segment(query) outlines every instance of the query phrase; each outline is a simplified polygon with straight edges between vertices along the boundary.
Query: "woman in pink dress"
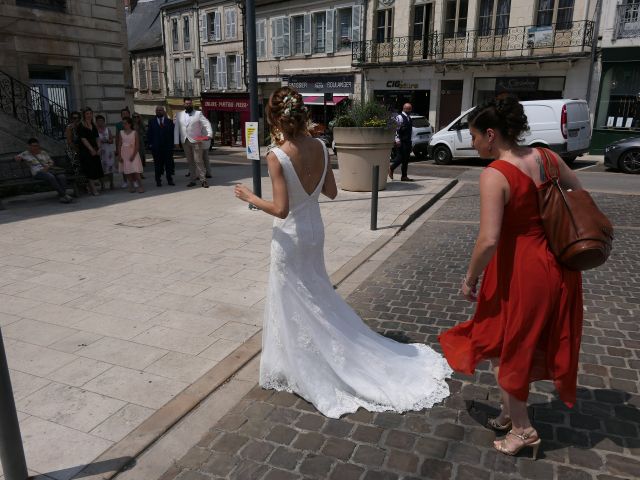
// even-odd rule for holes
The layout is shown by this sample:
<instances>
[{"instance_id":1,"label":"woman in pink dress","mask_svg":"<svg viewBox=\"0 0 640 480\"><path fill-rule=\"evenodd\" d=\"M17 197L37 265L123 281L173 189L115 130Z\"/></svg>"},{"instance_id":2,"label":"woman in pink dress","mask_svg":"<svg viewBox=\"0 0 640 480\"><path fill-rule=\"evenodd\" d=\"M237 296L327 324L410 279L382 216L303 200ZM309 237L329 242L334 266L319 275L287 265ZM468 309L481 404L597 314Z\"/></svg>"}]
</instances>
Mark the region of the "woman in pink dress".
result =
<instances>
[{"instance_id":1,"label":"woman in pink dress","mask_svg":"<svg viewBox=\"0 0 640 480\"><path fill-rule=\"evenodd\" d=\"M143 170L142 162L139 153L139 145L140 139L138 134L133 128L133 122L131 118L123 118L123 130L120 131L120 153L119 158L120 166L120 170L126 177L130 192L135 192L134 182L137 182L139 194L145 192L141 180L141 174Z\"/></svg>"}]
</instances>

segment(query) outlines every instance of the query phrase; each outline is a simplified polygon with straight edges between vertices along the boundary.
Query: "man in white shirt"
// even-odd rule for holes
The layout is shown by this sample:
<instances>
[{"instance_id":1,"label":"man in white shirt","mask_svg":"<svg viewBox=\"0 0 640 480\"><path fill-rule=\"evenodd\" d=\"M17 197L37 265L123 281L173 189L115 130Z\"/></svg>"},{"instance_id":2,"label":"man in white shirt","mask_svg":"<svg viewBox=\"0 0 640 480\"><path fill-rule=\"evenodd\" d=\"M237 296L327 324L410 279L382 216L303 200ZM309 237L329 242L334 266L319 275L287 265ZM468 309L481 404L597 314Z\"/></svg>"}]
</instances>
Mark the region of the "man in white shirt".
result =
<instances>
[{"instance_id":1,"label":"man in white shirt","mask_svg":"<svg viewBox=\"0 0 640 480\"><path fill-rule=\"evenodd\" d=\"M176 146L182 142L190 172L190 181L187 186L192 187L196 185L196 179L200 182L202 187L208 188L208 184L206 180L206 173L203 160L203 142L209 142L213 135L211 125L207 118L199 111L193 110L192 98L186 97L184 101L185 110L176 114L175 119L174 142ZM202 135L202 131L206 131L206 136Z\"/></svg>"}]
</instances>

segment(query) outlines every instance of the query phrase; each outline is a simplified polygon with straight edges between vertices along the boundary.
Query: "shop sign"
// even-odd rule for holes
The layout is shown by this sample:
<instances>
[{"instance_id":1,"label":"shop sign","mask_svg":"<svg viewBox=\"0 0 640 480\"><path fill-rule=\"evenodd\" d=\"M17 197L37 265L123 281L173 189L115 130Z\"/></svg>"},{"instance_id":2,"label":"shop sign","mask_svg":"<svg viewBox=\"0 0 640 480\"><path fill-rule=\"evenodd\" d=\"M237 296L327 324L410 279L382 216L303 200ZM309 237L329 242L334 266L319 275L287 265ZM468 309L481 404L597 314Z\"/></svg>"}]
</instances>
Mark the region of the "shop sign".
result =
<instances>
[{"instance_id":1,"label":"shop sign","mask_svg":"<svg viewBox=\"0 0 640 480\"><path fill-rule=\"evenodd\" d=\"M539 77L505 77L505 78L496 78L496 91L505 90L509 91L530 92L538 90Z\"/></svg>"},{"instance_id":2,"label":"shop sign","mask_svg":"<svg viewBox=\"0 0 640 480\"><path fill-rule=\"evenodd\" d=\"M248 99L228 98L203 98L203 107L210 109L221 111L248 111L250 107Z\"/></svg>"},{"instance_id":3,"label":"shop sign","mask_svg":"<svg viewBox=\"0 0 640 480\"><path fill-rule=\"evenodd\" d=\"M288 85L302 93L354 93L354 75L331 76L319 75L317 76L292 76L288 78Z\"/></svg>"},{"instance_id":4,"label":"shop sign","mask_svg":"<svg viewBox=\"0 0 640 480\"><path fill-rule=\"evenodd\" d=\"M400 80L390 80L386 82L386 87L392 89L406 89L408 90L419 89L419 83L413 83Z\"/></svg>"}]
</instances>

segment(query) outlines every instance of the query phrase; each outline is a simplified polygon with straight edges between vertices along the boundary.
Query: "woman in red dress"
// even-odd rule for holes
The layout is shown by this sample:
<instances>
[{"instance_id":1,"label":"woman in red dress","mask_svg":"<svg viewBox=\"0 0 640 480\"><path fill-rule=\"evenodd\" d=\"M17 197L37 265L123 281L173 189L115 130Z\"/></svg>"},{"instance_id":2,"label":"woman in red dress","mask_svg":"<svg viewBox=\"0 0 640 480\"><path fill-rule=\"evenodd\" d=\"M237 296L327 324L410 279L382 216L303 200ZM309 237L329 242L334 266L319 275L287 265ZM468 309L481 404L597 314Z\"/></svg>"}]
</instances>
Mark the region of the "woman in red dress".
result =
<instances>
[{"instance_id":1,"label":"woman in red dress","mask_svg":"<svg viewBox=\"0 0 640 480\"><path fill-rule=\"evenodd\" d=\"M478 107L469 114L469 123L474 147L482 158L496 158L480 176L480 229L461 291L466 299L478 302L474 317L442 334L439 339L450 366L458 372L471 375L480 361L490 358L502 396L502 411L498 417L488 421L489 425L496 430L509 432L503 439L494 441L494 447L503 454L514 455L526 447L531 447L535 458L541 442L528 417L527 402L530 382L549 378L553 381L562 401L570 407L575 403L577 370L583 315L581 273L567 269L559 264L549 248L539 214L537 189L545 180L540 156L536 149L518 145L518 139L529 129L522 105L514 97L508 96ZM574 190L583 188L574 173L560 160L560 180L563 185ZM477 291L478 279L484 270L481 288Z\"/></svg>"}]
</instances>

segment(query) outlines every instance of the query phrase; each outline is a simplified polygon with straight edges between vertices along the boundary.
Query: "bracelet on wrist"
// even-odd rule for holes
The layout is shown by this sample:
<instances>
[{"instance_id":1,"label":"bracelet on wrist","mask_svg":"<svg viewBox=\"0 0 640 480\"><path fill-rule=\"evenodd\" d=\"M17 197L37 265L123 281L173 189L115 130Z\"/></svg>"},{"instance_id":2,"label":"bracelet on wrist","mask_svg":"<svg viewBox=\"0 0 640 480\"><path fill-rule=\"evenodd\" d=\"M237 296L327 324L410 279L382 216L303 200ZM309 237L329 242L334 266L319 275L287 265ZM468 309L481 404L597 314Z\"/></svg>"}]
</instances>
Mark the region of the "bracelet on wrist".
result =
<instances>
[{"instance_id":1,"label":"bracelet on wrist","mask_svg":"<svg viewBox=\"0 0 640 480\"><path fill-rule=\"evenodd\" d=\"M477 276L473 282L471 282L469 281L469 277L465 276L464 281L465 285L469 288L472 289L476 287L478 283L478 278Z\"/></svg>"}]
</instances>

